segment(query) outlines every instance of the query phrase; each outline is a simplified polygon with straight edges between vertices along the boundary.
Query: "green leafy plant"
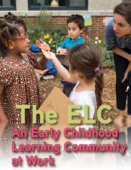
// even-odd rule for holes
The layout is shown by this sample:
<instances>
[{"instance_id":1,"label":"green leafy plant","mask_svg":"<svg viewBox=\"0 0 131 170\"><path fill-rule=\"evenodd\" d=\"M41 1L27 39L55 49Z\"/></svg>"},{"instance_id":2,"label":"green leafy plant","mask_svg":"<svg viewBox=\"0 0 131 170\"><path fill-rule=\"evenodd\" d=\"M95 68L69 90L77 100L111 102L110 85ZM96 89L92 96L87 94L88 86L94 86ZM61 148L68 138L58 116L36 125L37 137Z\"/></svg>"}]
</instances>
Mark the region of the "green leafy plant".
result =
<instances>
[{"instance_id":1,"label":"green leafy plant","mask_svg":"<svg viewBox=\"0 0 131 170\"><path fill-rule=\"evenodd\" d=\"M113 52L111 51L107 51L106 48L106 44L104 40L103 38L103 40L99 40L98 37L95 37L95 40L91 42L94 44L100 49L102 56L103 61L102 64L103 67L108 67L114 69L115 68L113 56Z\"/></svg>"},{"instance_id":2,"label":"green leafy plant","mask_svg":"<svg viewBox=\"0 0 131 170\"><path fill-rule=\"evenodd\" d=\"M101 50L103 61L102 66L105 67L109 67L113 69L115 68L113 56L113 52L111 51L107 51L105 47L103 48L101 48Z\"/></svg>"},{"instance_id":3,"label":"green leafy plant","mask_svg":"<svg viewBox=\"0 0 131 170\"><path fill-rule=\"evenodd\" d=\"M52 14L51 12L47 12L47 10L41 10L40 14L35 19L33 24L31 21L31 19L30 21L28 17L26 14L27 30L27 31L29 35L29 37L34 44L35 44L36 40L41 39L42 39L44 35L49 34L49 36L53 38L56 34L54 33L57 33L58 39L60 39L59 36L66 35L67 33L67 29L66 25L62 24L63 25L59 24L60 18L55 19L52 21L51 22Z\"/></svg>"},{"instance_id":4,"label":"green leafy plant","mask_svg":"<svg viewBox=\"0 0 131 170\"><path fill-rule=\"evenodd\" d=\"M62 44L65 38L65 36L60 36L56 33L54 33L53 36L49 37L51 36L48 34L44 35L41 39L47 43L48 43L50 47L52 52L56 53L57 48Z\"/></svg>"}]
</instances>

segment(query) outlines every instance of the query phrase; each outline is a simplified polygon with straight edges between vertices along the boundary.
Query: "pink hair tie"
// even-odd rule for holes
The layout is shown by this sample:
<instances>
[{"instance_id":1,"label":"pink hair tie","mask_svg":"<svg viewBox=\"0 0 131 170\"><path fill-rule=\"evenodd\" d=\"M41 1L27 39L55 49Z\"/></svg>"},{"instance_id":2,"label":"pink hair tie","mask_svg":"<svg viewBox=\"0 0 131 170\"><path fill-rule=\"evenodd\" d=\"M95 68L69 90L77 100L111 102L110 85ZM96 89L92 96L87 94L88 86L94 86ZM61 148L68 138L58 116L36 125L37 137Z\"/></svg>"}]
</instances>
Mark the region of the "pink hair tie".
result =
<instances>
[{"instance_id":1,"label":"pink hair tie","mask_svg":"<svg viewBox=\"0 0 131 170\"><path fill-rule=\"evenodd\" d=\"M96 72L101 69L98 67L97 68L96 67L94 71Z\"/></svg>"}]
</instances>

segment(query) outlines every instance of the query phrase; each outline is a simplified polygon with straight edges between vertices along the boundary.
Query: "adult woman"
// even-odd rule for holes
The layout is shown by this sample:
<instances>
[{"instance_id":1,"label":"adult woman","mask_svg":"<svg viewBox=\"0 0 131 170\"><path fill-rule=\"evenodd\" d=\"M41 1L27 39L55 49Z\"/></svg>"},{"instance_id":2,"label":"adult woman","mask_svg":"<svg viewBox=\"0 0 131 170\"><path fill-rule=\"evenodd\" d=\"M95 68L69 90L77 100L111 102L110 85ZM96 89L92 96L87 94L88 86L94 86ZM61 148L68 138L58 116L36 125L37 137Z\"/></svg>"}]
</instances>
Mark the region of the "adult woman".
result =
<instances>
[{"instance_id":1,"label":"adult woman","mask_svg":"<svg viewBox=\"0 0 131 170\"><path fill-rule=\"evenodd\" d=\"M116 6L114 10L114 18L108 24L105 30L105 34L106 48L108 50L112 50L114 55L115 68L116 72L116 91L117 107L119 110L119 114L115 121L118 126L124 126L123 122L125 114L125 110L127 94L128 94L128 102L127 127L131 126L131 87L128 92L128 93L125 92L129 81L131 80L131 71L130 73L131 67L131 1L128 0Z\"/></svg>"},{"instance_id":2,"label":"adult woman","mask_svg":"<svg viewBox=\"0 0 131 170\"><path fill-rule=\"evenodd\" d=\"M115 65L116 75L116 93L117 107L119 111L118 117L115 119L115 123L118 125L119 131L119 136L117 139L117 143L123 144L123 146L126 142L126 137L124 131L125 131L124 124L125 113L126 99L128 94L128 103L127 118L127 122L126 122L128 129L128 152L130 156L131 154L131 89L130 87L127 94L126 89L129 82L131 82L131 1L129 0L128 0L118 5L114 8L114 18L108 24L105 30L105 34L106 48L108 50L112 50L113 52ZM120 155L116 155L117 166L121 169L125 168L125 166L130 166L130 159L125 155L124 157Z\"/></svg>"}]
</instances>

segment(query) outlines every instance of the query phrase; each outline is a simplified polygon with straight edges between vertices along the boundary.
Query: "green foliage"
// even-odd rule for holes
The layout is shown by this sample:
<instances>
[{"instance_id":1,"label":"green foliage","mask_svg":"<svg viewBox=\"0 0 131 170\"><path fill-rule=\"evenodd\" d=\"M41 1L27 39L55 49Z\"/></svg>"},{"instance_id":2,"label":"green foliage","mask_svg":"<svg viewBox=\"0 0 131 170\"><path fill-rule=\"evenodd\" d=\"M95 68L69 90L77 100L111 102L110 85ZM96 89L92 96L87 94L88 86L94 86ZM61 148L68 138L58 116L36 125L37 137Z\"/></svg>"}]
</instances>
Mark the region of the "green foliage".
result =
<instances>
[{"instance_id":1,"label":"green foliage","mask_svg":"<svg viewBox=\"0 0 131 170\"><path fill-rule=\"evenodd\" d=\"M56 53L57 48L62 44L65 38L65 36L59 36L58 33L54 33L52 37L50 38L49 34L44 35L42 39L44 41L49 44L50 47L52 52Z\"/></svg>"},{"instance_id":2,"label":"green foliage","mask_svg":"<svg viewBox=\"0 0 131 170\"><path fill-rule=\"evenodd\" d=\"M104 47L100 49L102 50L101 51L103 60L102 66L105 67L109 67L113 69L115 68L113 56L113 52L111 51L107 51L105 47Z\"/></svg>"},{"instance_id":3,"label":"green foliage","mask_svg":"<svg viewBox=\"0 0 131 170\"><path fill-rule=\"evenodd\" d=\"M96 40L91 42L98 47L100 49L103 61L102 64L103 67L109 67L113 69L115 68L113 56L113 52L111 51L107 51L106 49L106 45L104 40L99 40L97 36L95 39Z\"/></svg>"},{"instance_id":4,"label":"green foliage","mask_svg":"<svg viewBox=\"0 0 131 170\"><path fill-rule=\"evenodd\" d=\"M54 35L52 37L53 41L50 43L50 47L54 53L55 51L56 53L57 48L62 44L65 38L64 36L59 36L58 33L54 33Z\"/></svg>"},{"instance_id":5,"label":"green foliage","mask_svg":"<svg viewBox=\"0 0 131 170\"><path fill-rule=\"evenodd\" d=\"M26 16L27 25L27 29L29 36L30 40L31 38L32 43L34 43L35 45L36 40L43 39L43 37L47 34L49 34L49 37L55 40L52 44L53 44L51 48L52 50L52 47L54 51L54 46L58 45L57 44L64 42L60 40L62 40L64 39L62 35L66 35L67 33L67 29L66 25L61 25L59 24L60 18L56 19L55 19L52 21L51 22L52 14L51 12L47 12L47 10L43 10L43 11L41 10L40 14L36 18L33 24L29 19L27 15ZM58 40L55 39L57 39L58 37ZM57 34L57 38L56 37Z\"/></svg>"}]
</instances>

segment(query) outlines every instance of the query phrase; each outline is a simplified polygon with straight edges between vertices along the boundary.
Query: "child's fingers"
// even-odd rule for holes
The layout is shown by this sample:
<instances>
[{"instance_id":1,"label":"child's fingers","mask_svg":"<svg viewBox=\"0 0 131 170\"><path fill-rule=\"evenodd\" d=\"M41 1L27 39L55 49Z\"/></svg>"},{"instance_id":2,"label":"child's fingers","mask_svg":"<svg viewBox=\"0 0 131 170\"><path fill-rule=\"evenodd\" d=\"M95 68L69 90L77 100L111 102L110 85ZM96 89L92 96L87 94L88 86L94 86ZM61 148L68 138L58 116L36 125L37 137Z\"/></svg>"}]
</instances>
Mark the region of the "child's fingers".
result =
<instances>
[{"instance_id":1,"label":"child's fingers","mask_svg":"<svg viewBox=\"0 0 131 170\"><path fill-rule=\"evenodd\" d=\"M40 45L40 43L36 42L36 45Z\"/></svg>"},{"instance_id":2,"label":"child's fingers","mask_svg":"<svg viewBox=\"0 0 131 170\"><path fill-rule=\"evenodd\" d=\"M36 40L36 43L40 42L38 41L40 40Z\"/></svg>"},{"instance_id":3,"label":"child's fingers","mask_svg":"<svg viewBox=\"0 0 131 170\"><path fill-rule=\"evenodd\" d=\"M42 49L42 51L46 58L49 59L53 57L53 53L49 51L46 51Z\"/></svg>"},{"instance_id":4,"label":"child's fingers","mask_svg":"<svg viewBox=\"0 0 131 170\"><path fill-rule=\"evenodd\" d=\"M41 48L41 46L36 44L37 47L40 48Z\"/></svg>"},{"instance_id":5,"label":"child's fingers","mask_svg":"<svg viewBox=\"0 0 131 170\"><path fill-rule=\"evenodd\" d=\"M40 45L40 44L36 44L36 45L39 49Z\"/></svg>"},{"instance_id":6,"label":"child's fingers","mask_svg":"<svg viewBox=\"0 0 131 170\"><path fill-rule=\"evenodd\" d=\"M40 45L41 43L38 41L35 43Z\"/></svg>"},{"instance_id":7,"label":"child's fingers","mask_svg":"<svg viewBox=\"0 0 131 170\"><path fill-rule=\"evenodd\" d=\"M37 39L36 43L40 43Z\"/></svg>"},{"instance_id":8,"label":"child's fingers","mask_svg":"<svg viewBox=\"0 0 131 170\"><path fill-rule=\"evenodd\" d=\"M36 40L36 42L40 42L40 40Z\"/></svg>"},{"instance_id":9,"label":"child's fingers","mask_svg":"<svg viewBox=\"0 0 131 170\"><path fill-rule=\"evenodd\" d=\"M42 48L41 42L39 45L39 43L35 45L39 48Z\"/></svg>"},{"instance_id":10,"label":"child's fingers","mask_svg":"<svg viewBox=\"0 0 131 170\"><path fill-rule=\"evenodd\" d=\"M36 45L39 49L39 45L36 44Z\"/></svg>"},{"instance_id":11,"label":"child's fingers","mask_svg":"<svg viewBox=\"0 0 131 170\"><path fill-rule=\"evenodd\" d=\"M42 43L47 44L44 42L40 39L39 41Z\"/></svg>"},{"instance_id":12,"label":"child's fingers","mask_svg":"<svg viewBox=\"0 0 131 170\"><path fill-rule=\"evenodd\" d=\"M43 54L47 56L48 52L43 49L41 49L43 53Z\"/></svg>"}]
</instances>

